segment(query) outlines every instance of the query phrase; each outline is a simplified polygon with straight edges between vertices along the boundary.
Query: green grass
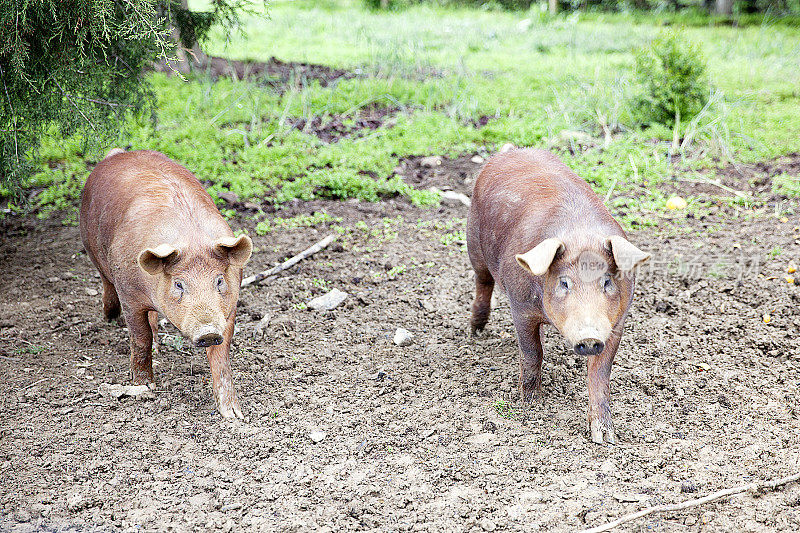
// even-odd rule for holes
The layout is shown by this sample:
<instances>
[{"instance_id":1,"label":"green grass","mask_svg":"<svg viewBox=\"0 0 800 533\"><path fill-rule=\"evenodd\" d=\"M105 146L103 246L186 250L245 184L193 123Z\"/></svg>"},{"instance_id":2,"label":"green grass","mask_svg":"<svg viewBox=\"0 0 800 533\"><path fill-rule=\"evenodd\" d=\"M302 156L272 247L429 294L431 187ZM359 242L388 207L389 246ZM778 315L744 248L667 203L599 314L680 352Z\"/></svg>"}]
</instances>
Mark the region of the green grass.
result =
<instances>
[{"instance_id":1,"label":"green grass","mask_svg":"<svg viewBox=\"0 0 800 533\"><path fill-rule=\"evenodd\" d=\"M245 36L214 34L205 51L235 59L299 61L317 63L365 74L327 87L313 83L281 93L258 83L149 75L159 100L159 120L155 127L143 120L120 138L119 145L160 150L189 168L202 180L210 182L209 193L231 190L244 199L266 199L279 203L295 198L356 198L369 201L400 194L420 205L437 203L436 194L411 188L392 172L402 156L413 154L454 155L487 147L490 151L509 141L519 146L556 146L565 161L603 194L613 185L617 201L627 205L626 224L655 224L645 213L663 208L665 199L656 186L676 173L671 158L673 131L664 128L630 129L629 97L635 92L634 54L662 31L658 20L626 15L572 14L551 18L537 8L525 13L418 6L395 12L365 11L357 0L322 2L276 0L270 4L269 18L252 17L245 19ZM682 168L713 167L732 155L743 161L757 161L800 150L800 29L763 22L759 25L737 28L722 26L686 27L683 35L698 43L708 64L708 77L716 92L707 111L680 131L691 139L682 148ZM53 138L45 141L41 153L48 166L27 184L40 191L33 201L40 213L65 212L68 224L83 182L97 154L83 155L79 142ZM290 119L355 113L369 103L401 108L392 126L329 144L290 127ZM570 154L568 147L553 141L562 130L582 130L596 137L596 146ZM497 117L478 130L468 122L484 115ZM613 142L603 149L603 125L613 133Z\"/></svg>"}]
</instances>

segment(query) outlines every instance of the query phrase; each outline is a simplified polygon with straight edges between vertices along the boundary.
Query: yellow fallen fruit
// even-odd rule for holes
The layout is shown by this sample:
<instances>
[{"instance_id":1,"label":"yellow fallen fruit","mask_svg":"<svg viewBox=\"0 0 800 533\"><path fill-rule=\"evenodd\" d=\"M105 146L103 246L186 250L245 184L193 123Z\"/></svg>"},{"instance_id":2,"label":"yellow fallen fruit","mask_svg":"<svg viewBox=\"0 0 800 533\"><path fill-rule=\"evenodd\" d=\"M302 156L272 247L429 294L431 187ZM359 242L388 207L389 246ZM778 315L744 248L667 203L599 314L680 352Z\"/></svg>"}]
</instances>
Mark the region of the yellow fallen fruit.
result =
<instances>
[{"instance_id":1,"label":"yellow fallen fruit","mask_svg":"<svg viewBox=\"0 0 800 533\"><path fill-rule=\"evenodd\" d=\"M681 210L686 208L688 204L684 199L678 196L670 197L666 203L666 208L670 210Z\"/></svg>"},{"instance_id":2,"label":"yellow fallen fruit","mask_svg":"<svg viewBox=\"0 0 800 533\"><path fill-rule=\"evenodd\" d=\"M762 318L764 323L767 324L771 321L772 316L768 314L764 314Z\"/></svg>"},{"instance_id":3,"label":"yellow fallen fruit","mask_svg":"<svg viewBox=\"0 0 800 533\"><path fill-rule=\"evenodd\" d=\"M791 274L796 272L796 267L793 265L789 265L787 269L787 273Z\"/></svg>"},{"instance_id":4,"label":"yellow fallen fruit","mask_svg":"<svg viewBox=\"0 0 800 533\"><path fill-rule=\"evenodd\" d=\"M788 218L786 217L782 217L779 219L781 223L786 223L788 222Z\"/></svg>"},{"instance_id":5,"label":"yellow fallen fruit","mask_svg":"<svg viewBox=\"0 0 800 533\"><path fill-rule=\"evenodd\" d=\"M795 278L791 276L787 276L784 278L787 283L792 284L795 282Z\"/></svg>"}]
</instances>

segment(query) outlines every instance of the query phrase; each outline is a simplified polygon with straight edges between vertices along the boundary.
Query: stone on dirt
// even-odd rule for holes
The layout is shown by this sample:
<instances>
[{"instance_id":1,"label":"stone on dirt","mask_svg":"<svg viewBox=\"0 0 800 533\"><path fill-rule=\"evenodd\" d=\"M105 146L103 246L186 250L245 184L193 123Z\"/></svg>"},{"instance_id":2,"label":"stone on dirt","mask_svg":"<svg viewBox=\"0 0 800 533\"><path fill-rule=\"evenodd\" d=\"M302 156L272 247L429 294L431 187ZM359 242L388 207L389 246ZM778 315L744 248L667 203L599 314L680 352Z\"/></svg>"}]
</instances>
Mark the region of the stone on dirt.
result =
<instances>
[{"instance_id":1,"label":"stone on dirt","mask_svg":"<svg viewBox=\"0 0 800 533\"><path fill-rule=\"evenodd\" d=\"M506 143L500 148L499 153L503 153L507 152L516 148L516 146L512 143Z\"/></svg>"},{"instance_id":2,"label":"stone on dirt","mask_svg":"<svg viewBox=\"0 0 800 533\"><path fill-rule=\"evenodd\" d=\"M348 294L338 289L334 289L323 295L310 300L307 304L308 308L317 311L326 311L334 309L342 303L347 298Z\"/></svg>"},{"instance_id":3,"label":"stone on dirt","mask_svg":"<svg viewBox=\"0 0 800 533\"><path fill-rule=\"evenodd\" d=\"M397 328L393 340L394 344L403 347L407 346L411 344L413 340L413 334L407 330L403 328Z\"/></svg>"},{"instance_id":4,"label":"stone on dirt","mask_svg":"<svg viewBox=\"0 0 800 533\"><path fill-rule=\"evenodd\" d=\"M239 203L240 199L238 195L235 193L227 191L217 192L218 197L226 202L226 203L231 204Z\"/></svg>"},{"instance_id":5,"label":"stone on dirt","mask_svg":"<svg viewBox=\"0 0 800 533\"><path fill-rule=\"evenodd\" d=\"M126 385L105 383L100 386L100 391L101 395L118 399L125 396L141 399L153 399L156 397L147 385Z\"/></svg>"},{"instance_id":6,"label":"stone on dirt","mask_svg":"<svg viewBox=\"0 0 800 533\"><path fill-rule=\"evenodd\" d=\"M96 296L99 294L97 290L93 288L86 288L85 291L87 295L92 296Z\"/></svg>"},{"instance_id":7,"label":"stone on dirt","mask_svg":"<svg viewBox=\"0 0 800 533\"><path fill-rule=\"evenodd\" d=\"M496 524L491 520L487 518L485 518L480 521L480 527L485 531L491 532L496 530Z\"/></svg>"},{"instance_id":8,"label":"stone on dirt","mask_svg":"<svg viewBox=\"0 0 800 533\"><path fill-rule=\"evenodd\" d=\"M471 205L471 199L464 194L453 191L441 191L440 194L441 198L445 201L446 204L461 204L468 207Z\"/></svg>"},{"instance_id":9,"label":"stone on dirt","mask_svg":"<svg viewBox=\"0 0 800 533\"><path fill-rule=\"evenodd\" d=\"M309 437L315 444L320 442L325 439L326 435L327 436L326 432L322 431L313 431L309 433Z\"/></svg>"},{"instance_id":10,"label":"stone on dirt","mask_svg":"<svg viewBox=\"0 0 800 533\"><path fill-rule=\"evenodd\" d=\"M439 156L429 156L423 157L420 161L420 166L425 167L431 168L443 165L442 164L442 158Z\"/></svg>"}]
</instances>

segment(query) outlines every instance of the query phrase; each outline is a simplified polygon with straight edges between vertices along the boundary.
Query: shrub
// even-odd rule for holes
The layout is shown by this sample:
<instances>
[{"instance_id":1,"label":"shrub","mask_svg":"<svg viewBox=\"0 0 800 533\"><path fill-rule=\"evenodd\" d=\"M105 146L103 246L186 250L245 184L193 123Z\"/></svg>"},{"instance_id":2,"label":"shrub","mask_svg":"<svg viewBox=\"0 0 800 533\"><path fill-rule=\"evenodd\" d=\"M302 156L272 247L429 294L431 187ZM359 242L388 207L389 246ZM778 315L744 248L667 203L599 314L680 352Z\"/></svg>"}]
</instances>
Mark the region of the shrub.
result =
<instances>
[{"instance_id":1,"label":"shrub","mask_svg":"<svg viewBox=\"0 0 800 533\"><path fill-rule=\"evenodd\" d=\"M674 32L667 32L658 37L646 48L636 55L635 64L635 71L643 91L637 106L641 122L648 124L658 123L673 127L676 123L689 121L701 111L708 100L710 88L706 75L706 67L699 46L687 40L684 35Z\"/></svg>"}]
</instances>

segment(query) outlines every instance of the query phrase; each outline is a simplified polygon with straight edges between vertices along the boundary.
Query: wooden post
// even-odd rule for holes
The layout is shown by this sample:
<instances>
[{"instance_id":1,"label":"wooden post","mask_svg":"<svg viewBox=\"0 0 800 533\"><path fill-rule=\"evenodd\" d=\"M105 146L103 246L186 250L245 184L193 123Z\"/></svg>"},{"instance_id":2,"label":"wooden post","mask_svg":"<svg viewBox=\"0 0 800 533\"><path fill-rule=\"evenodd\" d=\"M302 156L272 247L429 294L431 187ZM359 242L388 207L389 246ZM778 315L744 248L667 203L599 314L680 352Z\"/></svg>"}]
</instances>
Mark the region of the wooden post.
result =
<instances>
[{"instance_id":1,"label":"wooden post","mask_svg":"<svg viewBox=\"0 0 800 533\"><path fill-rule=\"evenodd\" d=\"M558 0L549 0L549 11L551 15L553 15L557 14L558 10Z\"/></svg>"}]
</instances>

